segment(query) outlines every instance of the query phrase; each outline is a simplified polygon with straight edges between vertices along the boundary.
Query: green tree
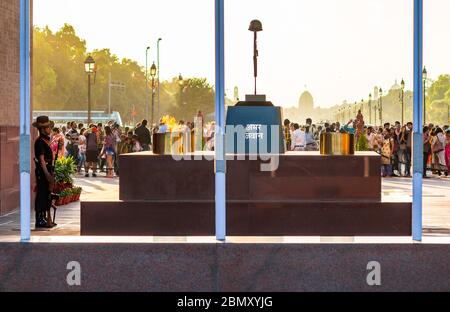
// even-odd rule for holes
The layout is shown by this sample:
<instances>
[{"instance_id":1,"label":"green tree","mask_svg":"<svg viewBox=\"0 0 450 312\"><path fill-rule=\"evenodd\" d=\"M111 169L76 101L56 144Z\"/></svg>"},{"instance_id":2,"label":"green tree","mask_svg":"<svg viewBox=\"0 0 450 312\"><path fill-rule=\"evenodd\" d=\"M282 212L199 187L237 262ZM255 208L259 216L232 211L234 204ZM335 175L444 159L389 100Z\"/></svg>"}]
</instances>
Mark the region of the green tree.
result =
<instances>
[{"instance_id":1,"label":"green tree","mask_svg":"<svg viewBox=\"0 0 450 312\"><path fill-rule=\"evenodd\" d=\"M88 55L86 48L86 41L77 36L74 28L70 24L66 24L54 34L48 27L33 29L33 93L34 109L39 110L86 110L88 81L84 68L84 62ZM90 53L96 62L97 71L92 80L92 91L91 96L92 110L107 111L109 104L109 79L116 83L121 83L126 87L122 90L111 89L111 109L120 113L126 124L146 118L146 88L145 69L133 60L125 58L121 60L107 48L94 51ZM206 117L214 111L214 88L203 78L193 78L186 80L181 85L178 77L168 81L162 81L160 85L160 102L159 115L156 105L154 119L155 123L161 116L168 114L180 119L193 120L198 110L202 110ZM149 81L148 90L148 102L150 107L151 99L151 85Z\"/></svg>"},{"instance_id":2,"label":"green tree","mask_svg":"<svg viewBox=\"0 0 450 312\"><path fill-rule=\"evenodd\" d=\"M427 122L431 122L442 126L449 123L448 109L450 104L450 75L440 75L437 80L433 82L427 90L426 99L426 108Z\"/></svg>"},{"instance_id":3,"label":"green tree","mask_svg":"<svg viewBox=\"0 0 450 312\"><path fill-rule=\"evenodd\" d=\"M47 28L41 31L35 27L33 40L34 48L34 59L36 60L33 64L33 94L36 99L42 99L53 92L56 87L56 72L52 67L50 61L54 53L53 47L47 38L47 34L51 31ZM37 105L42 104L38 102L34 104Z\"/></svg>"},{"instance_id":4,"label":"green tree","mask_svg":"<svg viewBox=\"0 0 450 312\"><path fill-rule=\"evenodd\" d=\"M180 113L183 114L183 119L193 120L199 110L202 111L205 117L209 115L214 112L214 99L215 93L213 87L209 84L205 78L190 78L187 82L183 87L180 95L181 101Z\"/></svg>"}]
</instances>

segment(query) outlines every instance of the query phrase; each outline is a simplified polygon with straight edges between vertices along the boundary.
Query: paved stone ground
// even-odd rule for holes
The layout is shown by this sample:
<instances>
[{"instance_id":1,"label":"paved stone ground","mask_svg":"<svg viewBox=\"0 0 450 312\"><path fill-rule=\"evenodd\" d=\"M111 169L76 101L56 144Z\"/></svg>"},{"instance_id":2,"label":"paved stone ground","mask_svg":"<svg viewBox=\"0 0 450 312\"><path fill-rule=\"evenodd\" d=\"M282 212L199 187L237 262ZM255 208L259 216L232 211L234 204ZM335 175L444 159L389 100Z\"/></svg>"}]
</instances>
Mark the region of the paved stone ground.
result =
<instances>
[{"instance_id":1,"label":"paved stone ground","mask_svg":"<svg viewBox=\"0 0 450 312\"><path fill-rule=\"evenodd\" d=\"M434 177L429 179L424 180L423 196L424 210L423 219L425 236L440 237L450 237L450 177ZM119 178L109 179L103 177L95 178L85 178L81 176L76 178L75 184L83 187L82 200L100 200L109 199L114 200L118 199L119 193ZM58 209L56 221L59 224L57 228L50 230L42 230L36 231L32 230L32 235L43 236L79 236L80 226L80 207L79 203L72 203ZM382 192L383 200L391 201L404 200L411 200L411 186L412 180L407 178L387 178L383 179ZM0 237L9 236L15 236L19 235L19 210L0 218ZM34 223L34 212L32 215L32 223Z\"/></svg>"}]
</instances>

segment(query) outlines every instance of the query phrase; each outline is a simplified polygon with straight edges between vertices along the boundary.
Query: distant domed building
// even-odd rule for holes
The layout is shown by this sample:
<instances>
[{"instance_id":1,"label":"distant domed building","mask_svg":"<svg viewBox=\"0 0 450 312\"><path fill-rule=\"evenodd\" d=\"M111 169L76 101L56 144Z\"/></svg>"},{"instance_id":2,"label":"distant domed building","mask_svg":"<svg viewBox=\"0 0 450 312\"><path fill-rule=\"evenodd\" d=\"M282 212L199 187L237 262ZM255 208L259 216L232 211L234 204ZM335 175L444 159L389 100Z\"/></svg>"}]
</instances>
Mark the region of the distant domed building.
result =
<instances>
[{"instance_id":1,"label":"distant domed building","mask_svg":"<svg viewBox=\"0 0 450 312\"><path fill-rule=\"evenodd\" d=\"M298 105L300 117L301 120L308 118L311 118L314 111L314 101L313 97L310 92L306 91L304 91L300 97Z\"/></svg>"},{"instance_id":2,"label":"distant domed building","mask_svg":"<svg viewBox=\"0 0 450 312\"><path fill-rule=\"evenodd\" d=\"M399 91L401 90L401 86L399 85L397 80L396 79L394 84L390 89L390 91Z\"/></svg>"},{"instance_id":3,"label":"distant domed building","mask_svg":"<svg viewBox=\"0 0 450 312\"><path fill-rule=\"evenodd\" d=\"M319 107L315 108L314 105L314 99L309 91L304 91L299 98L298 105L293 107L285 108L283 110L284 118L288 118L292 122L298 123L301 125L305 125L306 119L309 118L313 119L313 123L318 121L320 119L327 118L329 117L323 117L329 115L327 110L324 110Z\"/></svg>"},{"instance_id":4,"label":"distant domed building","mask_svg":"<svg viewBox=\"0 0 450 312\"><path fill-rule=\"evenodd\" d=\"M299 109L303 111L307 111L312 112L314 108L314 100L310 92L306 91L301 94L299 101Z\"/></svg>"}]
</instances>

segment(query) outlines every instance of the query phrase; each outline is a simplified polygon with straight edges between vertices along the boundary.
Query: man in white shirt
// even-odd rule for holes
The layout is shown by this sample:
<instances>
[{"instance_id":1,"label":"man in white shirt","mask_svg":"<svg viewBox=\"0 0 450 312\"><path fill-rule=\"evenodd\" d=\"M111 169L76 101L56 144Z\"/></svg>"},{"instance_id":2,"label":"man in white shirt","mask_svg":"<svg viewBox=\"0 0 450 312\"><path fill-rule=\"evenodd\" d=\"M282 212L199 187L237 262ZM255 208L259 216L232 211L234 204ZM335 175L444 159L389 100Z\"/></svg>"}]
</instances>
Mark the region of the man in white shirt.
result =
<instances>
[{"instance_id":1,"label":"man in white shirt","mask_svg":"<svg viewBox=\"0 0 450 312\"><path fill-rule=\"evenodd\" d=\"M304 151L305 149L305 145L306 141L305 132L301 130L298 124L294 124L294 130L291 137L291 149L294 151Z\"/></svg>"},{"instance_id":2,"label":"man in white shirt","mask_svg":"<svg viewBox=\"0 0 450 312\"><path fill-rule=\"evenodd\" d=\"M368 127L367 130L366 137L368 142L368 146L371 151L375 150L374 149L374 144L376 140L376 136L372 127Z\"/></svg>"}]
</instances>

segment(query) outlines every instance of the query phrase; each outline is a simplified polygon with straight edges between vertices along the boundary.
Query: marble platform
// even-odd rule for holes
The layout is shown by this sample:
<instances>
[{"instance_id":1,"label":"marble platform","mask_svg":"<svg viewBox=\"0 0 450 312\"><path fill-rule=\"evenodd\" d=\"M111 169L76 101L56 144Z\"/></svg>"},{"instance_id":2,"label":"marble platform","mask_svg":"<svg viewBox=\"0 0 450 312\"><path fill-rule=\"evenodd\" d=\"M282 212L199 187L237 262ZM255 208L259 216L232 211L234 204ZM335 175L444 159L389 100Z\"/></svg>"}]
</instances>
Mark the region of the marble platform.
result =
<instances>
[{"instance_id":1,"label":"marble platform","mask_svg":"<svg viewBox=\"0 0 450 312\"><path fill-rule=\"evenodd\" d=\"M381 200L380 156L375 153L359 153L353 156L323 156L313 152L279 154L277 171L261 172L261 160L231 160L227 160L227 234L235 236L411 236L411 202L386 202ZM200 160L175 160L169 155L154 155L150 153L134 153L120 156L121 170L119 200L83 201L81 205L81 235L108 236L209 236L214 235L214 163L204 158Z\"/></svg>"}]
</instances>

